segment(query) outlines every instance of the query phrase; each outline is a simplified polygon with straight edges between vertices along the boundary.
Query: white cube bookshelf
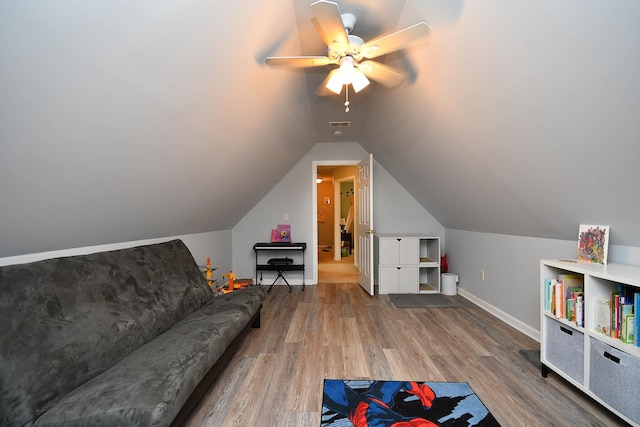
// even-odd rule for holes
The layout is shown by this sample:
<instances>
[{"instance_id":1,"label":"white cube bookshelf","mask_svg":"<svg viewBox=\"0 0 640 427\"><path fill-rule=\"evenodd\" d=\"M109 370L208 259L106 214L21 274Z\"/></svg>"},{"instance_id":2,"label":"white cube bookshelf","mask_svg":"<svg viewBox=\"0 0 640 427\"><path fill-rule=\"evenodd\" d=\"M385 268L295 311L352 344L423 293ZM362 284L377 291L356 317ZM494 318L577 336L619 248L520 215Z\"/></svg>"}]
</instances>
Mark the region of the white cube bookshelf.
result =
<instances>
[{"instance_id":1,"label":"white cube bookshelf","mask_svg":"<svg viewBox=\"0 0 640 427\"><path fill-rule=\"evenodd\" d=\"M602 333L596 330L596 298L610 298L612 292L625 285L629 293L640 292L640 268L617 264L600 265L566 260L540 260L541 324L541 351L542 375L546 377L549 369L556 373L630 424L640 427L640 407L637 403L637 397L640 392L640 347ZM576 322L560 317L545 308L545 290L547 279L556 279L565 274L583 275L584 326L577 326Z\"/></svg>"}]
</instances>

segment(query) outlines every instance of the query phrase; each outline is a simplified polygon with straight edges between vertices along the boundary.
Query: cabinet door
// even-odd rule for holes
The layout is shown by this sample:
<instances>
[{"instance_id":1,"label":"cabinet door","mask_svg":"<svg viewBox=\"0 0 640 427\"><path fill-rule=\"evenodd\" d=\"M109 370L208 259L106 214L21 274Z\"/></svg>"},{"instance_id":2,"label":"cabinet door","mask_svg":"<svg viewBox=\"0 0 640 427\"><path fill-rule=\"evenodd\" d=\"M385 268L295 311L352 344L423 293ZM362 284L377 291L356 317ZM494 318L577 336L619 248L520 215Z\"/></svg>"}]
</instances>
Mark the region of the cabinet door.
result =
<instances>
[{"instance_id":1,"label":"cabinet door","mask_svg":"<svg viewBox=\"0 0 640 427\"><path fill-rule=\"evenodd\" d=\"M381 266L379 268L379 293L382 294L394 293L398 293L398 281L399 279L398 268L394 266L389 266L385 267Z\"/></svg>"},{"instance_id":2,"label":"cabinet door","mask_svg":"<svg viewBox=\"0 0 640 427\"><path fill-rule=\"evenodd\" d=\"M398 269L398 293L409 293L413 294L419 292L418 279L418 267L409 267L403 266Z\"/></svg>"},{"instance_id":3,"label":"cabinet door","mask_svg":"<svg viewBox=\"0 0 640 427\"><path fill-rule=\"evenodd\" d=\"M415 265L419 263L419 243L417 238L408 238L404 237L398 239L398 263L401 265Z\"/></svg>"},{"instance_id":4,"label":"cabinet door","mask_svg":"<svg viewBox=\"0 0 640 427\"><path fill-rule=\"evenodd\" d=\"M395 238L380 238L379 241L378 250L379 264L386 265L397 265L399 261L399 241Z\"/></svg>"},{"instance_id":5,"label":"cabinet door","mask_svg":"<svg viewBox=\"0 0 640 427\"><path fill-rule=\"evenodd\" d=\"M389 266L379 266L379 294L398 293L418 293L418 267Z\"/></svg>"}]
</instances>

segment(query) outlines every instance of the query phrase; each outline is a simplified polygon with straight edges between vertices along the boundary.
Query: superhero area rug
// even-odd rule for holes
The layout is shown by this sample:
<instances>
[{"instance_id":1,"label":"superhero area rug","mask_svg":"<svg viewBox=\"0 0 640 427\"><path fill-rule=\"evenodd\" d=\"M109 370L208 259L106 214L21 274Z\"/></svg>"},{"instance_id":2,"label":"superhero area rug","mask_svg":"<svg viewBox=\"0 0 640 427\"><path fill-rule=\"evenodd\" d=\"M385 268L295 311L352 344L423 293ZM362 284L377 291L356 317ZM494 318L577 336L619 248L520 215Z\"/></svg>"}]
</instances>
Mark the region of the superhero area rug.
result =
<instances>
[{"instance_id":1,"label":"superhero area rug","mask_svg":"<svg viewBox=\"0 0 640 427\"><path fill-rule=\"evenodd\" d=\"M442 426L447 427L470 426L495 427L500 425L486 408L467 383L352 380L339 380L325 379L324 383L321 427L425 427Z\"/></svg>"}]
</instances>

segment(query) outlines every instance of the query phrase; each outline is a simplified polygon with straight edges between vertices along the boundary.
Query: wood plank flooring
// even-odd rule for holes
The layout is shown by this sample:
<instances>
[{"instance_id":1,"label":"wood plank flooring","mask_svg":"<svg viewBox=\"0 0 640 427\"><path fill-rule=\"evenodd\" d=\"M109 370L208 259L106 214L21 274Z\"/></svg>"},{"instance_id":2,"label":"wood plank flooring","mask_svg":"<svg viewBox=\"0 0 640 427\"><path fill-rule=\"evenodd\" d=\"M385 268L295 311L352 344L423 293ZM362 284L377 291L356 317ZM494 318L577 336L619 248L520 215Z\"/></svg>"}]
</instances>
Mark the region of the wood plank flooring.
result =
<instances>
[{"instance_id":1,"label":"wood plank flooring","mask_svg":"<svg viewBox=\"0 0 640 427\"><path fill-rule=\"evenodd\" d=\"M539 368L522 356L518 350L540 349L538 343L459 296L450 296L458 308L398 309L383 295L369 296L356 284L326 283L308 287L295 286L291 293L286 286L276 286L266 298L262 312L261 328L251 332L236 355L189 418L186 426L320 426L323 378L467 382L500 423L504 426L621 426L623 422L551 372L546 380L541 377Z\"/></svg>"}]
</instances>

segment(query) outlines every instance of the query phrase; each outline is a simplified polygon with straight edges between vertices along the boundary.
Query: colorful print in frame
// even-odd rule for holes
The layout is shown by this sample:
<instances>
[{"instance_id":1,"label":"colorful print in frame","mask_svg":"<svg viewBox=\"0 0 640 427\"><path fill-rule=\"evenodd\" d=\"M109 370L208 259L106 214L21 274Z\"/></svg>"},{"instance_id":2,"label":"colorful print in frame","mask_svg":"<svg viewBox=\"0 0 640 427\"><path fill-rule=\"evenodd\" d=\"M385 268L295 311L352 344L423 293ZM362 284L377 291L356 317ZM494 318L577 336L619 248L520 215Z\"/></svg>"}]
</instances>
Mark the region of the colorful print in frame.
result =
<instances>
[{"instance_id":1,"label":"colorful print in frame","mask_svg":"<svg viewBox=\"0 0 640 427\"><path fill-rule=\"evenodd\" d=\"M583 225L581 224L579 228L578 253L577 256L578 261L603 264L607 264L608 246L610 230L610 226L592 225Z\"/></svg>"}]
</instances>

